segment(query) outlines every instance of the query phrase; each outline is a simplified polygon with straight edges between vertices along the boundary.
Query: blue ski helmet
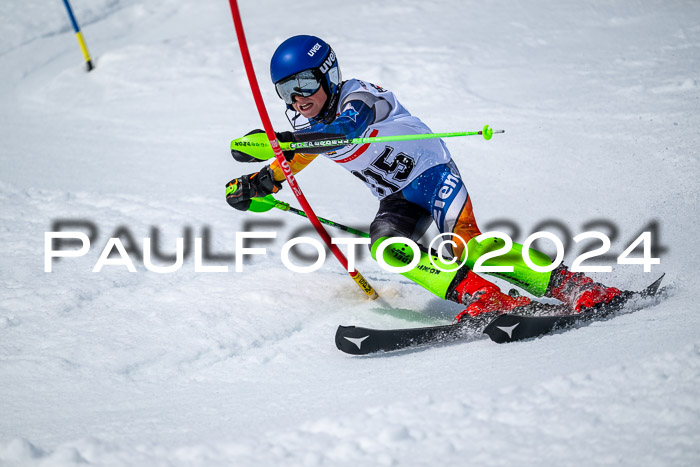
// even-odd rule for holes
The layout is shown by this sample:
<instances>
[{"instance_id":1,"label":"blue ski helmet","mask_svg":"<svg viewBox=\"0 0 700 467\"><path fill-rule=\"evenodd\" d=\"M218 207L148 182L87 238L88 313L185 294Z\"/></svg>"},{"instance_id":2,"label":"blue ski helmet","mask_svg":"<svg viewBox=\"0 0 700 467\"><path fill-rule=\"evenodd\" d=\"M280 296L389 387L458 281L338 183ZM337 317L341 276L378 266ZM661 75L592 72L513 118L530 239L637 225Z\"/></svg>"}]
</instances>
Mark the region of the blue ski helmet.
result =
<instances>
[{"instance_id":1,"label":"blue ski helmet","mask_svg":"<svg viewBox=\"0 0 700 467\"><path fill-rule=\"evenodd\" d=\"M272 81L275 85L279 96L284 99L288 109L292 107L294 93L304 96L313 95L321 85L328 96L323 109L316 119L325 120L330 117L335 117L335 106L340 92L341 82L341 74L335 53L327 43L318 37L306 35L298 35L285 40L276 50L271 58L270 71ZM300 76L295 87L285 83L296 75Z\"/></svg>"}]
</instances>

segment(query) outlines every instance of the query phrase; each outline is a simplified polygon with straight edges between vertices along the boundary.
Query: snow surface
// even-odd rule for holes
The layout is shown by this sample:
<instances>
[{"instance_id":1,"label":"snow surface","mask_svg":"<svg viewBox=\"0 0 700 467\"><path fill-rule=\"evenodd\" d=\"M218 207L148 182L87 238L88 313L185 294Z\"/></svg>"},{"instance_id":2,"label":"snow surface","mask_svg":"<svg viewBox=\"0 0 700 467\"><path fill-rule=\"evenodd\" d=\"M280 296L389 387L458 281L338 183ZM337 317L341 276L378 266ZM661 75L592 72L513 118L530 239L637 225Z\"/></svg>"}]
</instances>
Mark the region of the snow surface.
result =
<instances>
[{"instance_id":1,"label":"snow surface","mask_svg":"<svg viewBox=\"0 0 700 467\"><path fill-rule=\"evenodd\" d=\"M399 327L447 323L461 308L437 299L402 277L384 272L365 253L359 267L383 298L369 303L331 257L319 271L306 275L290 273L280 262L281 247L307 221L282 212L259 214L234 212L223 200L224 183L255 168L231 161L228 141L260 125L241 62L227 1L123 0L72 0L97 69L88 74L61 2L5 0L0 6L0 132L2 136L0 192L0 465L449 465L700 465L700 351L697 264L700 112L700 3L696 1L443 1L325 2L241 1L243 19L262 90L276 129L289 128L267 74L269 56L284 38L301 32L323 36L337 51L344 76L365 79L395 91L404 104L436 131L474 130L486 123L508 131L488 142L473 137L446 141L468 184L480 225L507 218L520 227L520 241L545 219L559 220L575 236L592 220L609 220L618 231L610 252L618 254L654 219L660 224L661 264L645 274L640 266L621 265L595 278L620 287L638 289L666 271L669 297L658 305L587 327L527 342L497 345L486 339L356 359L336 351L332 337L338 324ZM136 274L118 265L91 272L108 238L122 226L138 246L156 227L161 250L171 254L188 227L196 238L209 229L214 254L234 254L236 231L278 231L265 256L253 258L236 274L233 259L206 263L230 266L229 273L196 273L191 254L176 274L150 273L135 254ZM355 178L321 159L297 178L319 216L366 228L378 204ZM52 273L44 273L44 234L58 219L90 221L99 233L85 258L54 260ZM287 189L279 198L296 204Z\"/></svg>"}]
</instances>

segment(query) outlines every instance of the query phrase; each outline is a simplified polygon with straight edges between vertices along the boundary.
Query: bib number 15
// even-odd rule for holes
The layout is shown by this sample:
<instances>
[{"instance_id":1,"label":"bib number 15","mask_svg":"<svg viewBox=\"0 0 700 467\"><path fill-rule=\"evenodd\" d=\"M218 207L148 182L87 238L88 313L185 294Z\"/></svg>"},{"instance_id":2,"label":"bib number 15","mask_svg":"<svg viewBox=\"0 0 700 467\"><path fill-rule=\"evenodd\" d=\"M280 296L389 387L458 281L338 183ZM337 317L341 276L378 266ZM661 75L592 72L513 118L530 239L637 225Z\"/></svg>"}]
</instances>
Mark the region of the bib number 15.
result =
<instances>
[{"instance_id":1,"label":"bib number 15","mask_svg":"<svg viewBox=\"0 0 700 467\"><path fill-rule=\"evenodd\" d=\"M383 197L393 193L399 190L402 182L406 181L413 170L415 166L414 159L406 154L401 152L392 156L394 148L387 146L381 154L366 168L360 171L353 171L352 173L366 184L378 195Z\"/></svg>"}]
</instances>

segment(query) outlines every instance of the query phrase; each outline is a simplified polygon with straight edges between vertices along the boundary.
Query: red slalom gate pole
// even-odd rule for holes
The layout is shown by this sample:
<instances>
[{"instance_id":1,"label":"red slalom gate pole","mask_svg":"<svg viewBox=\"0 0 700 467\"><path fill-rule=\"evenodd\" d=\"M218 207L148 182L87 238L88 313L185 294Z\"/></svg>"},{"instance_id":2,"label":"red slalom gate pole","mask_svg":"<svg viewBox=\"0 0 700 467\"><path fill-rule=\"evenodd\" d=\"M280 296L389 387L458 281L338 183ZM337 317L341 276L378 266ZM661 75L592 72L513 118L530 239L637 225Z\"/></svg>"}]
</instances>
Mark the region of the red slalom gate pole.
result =
<instances>
[{"instance_id":1,"label":"red slalom gate pole","mask_svg":"<svg viewBox=\"0 0 700 467\"><path fill-rule=\"evenodd\" d=\"M332 243L330 236L324 228L307 201L292 172L283 154L278 142L263 100L258 84L246 40L239 9L236 0L229 0L240 50L251 89L264 129L280 166L290 187L308 218L318 233L346 271L348 271L348 263L346 258L337 246ZM348 273L369 298L375 299L379 296L373 288L359 272L356 270Z\"/></svg>"}]
</instances>

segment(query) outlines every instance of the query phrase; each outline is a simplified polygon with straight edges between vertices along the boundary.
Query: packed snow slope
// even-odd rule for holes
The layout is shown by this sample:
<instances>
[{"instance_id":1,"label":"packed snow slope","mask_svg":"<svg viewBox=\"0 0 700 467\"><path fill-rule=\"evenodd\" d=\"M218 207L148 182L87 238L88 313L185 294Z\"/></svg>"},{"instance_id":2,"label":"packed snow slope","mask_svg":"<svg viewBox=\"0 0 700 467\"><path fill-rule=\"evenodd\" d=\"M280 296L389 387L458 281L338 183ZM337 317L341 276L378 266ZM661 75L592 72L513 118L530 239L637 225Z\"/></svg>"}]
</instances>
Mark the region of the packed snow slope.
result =
<instances>
[{"instance_id":1,"label":"packed snow slope","mask_svg":"<svg viewBox=\"0 0 700 467\"><path fill-rule=\"evenodd\" d=\"M400 276L385 272L364 253L359 267L383 299L369 303L330 255L320 271L298 275L284 268L279 255L288 238L309 233L306 220L281 211L259 214L234 212L224 201L224 183L259 166L238 164L229 157L229 141L260 126L238 49L227 1L72 0L97 69L88 74L61 1L5 0L0 6L0 204L0 465L111 465L700 465L700 350L697 265L700 122L700 2L690 0L606 1L385 1L381 2L241 1L242 14L258 78L276 129L290 129L268 76L269 59L278 43L292 35L309 32L325 38L337 51L344 78L358 77L390 89L435 131L476 130L487 124L507 131L488 142L474 137L446 141L467 183L482 230L497 227L522 242L534 230L549 230L568 242L567 264L582 251L570 238L589 229L610 235L613 272L594 274L597 280L623 288L640 289L665 271L668 296L662 303L587 327L526 342L500 345L485 339L357 359L338 352L332 341L337 324L398 327L448 323L461 307L441 301ZM348 225L367 228L378 203L358 180L321 158L297 178L317 214ZM193 249L194 238L204 238L210 254L205 266L229 266L229 273L196 272L193 253L178 271L164 275L145 269L142 239L151 237L161 253L173 256L179 236ZM44 272L44 234L57 228L92 234L91 248L84 257L53 260L51 272ZM614 260L644 230L652 230L661 262L646 273L640 265L617 265ZM268 249L235 272L236 232L276 232L278 238L252 245ZM91 272L110 237L119 237L129 249L136 273L112 264ZM279 198L297 205L288 189ZM173 261L153 259L161 267Z\"/></svg>"}]
</instances>

